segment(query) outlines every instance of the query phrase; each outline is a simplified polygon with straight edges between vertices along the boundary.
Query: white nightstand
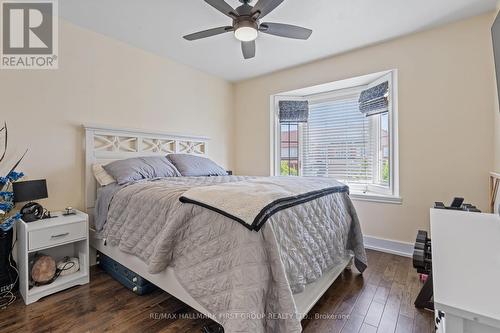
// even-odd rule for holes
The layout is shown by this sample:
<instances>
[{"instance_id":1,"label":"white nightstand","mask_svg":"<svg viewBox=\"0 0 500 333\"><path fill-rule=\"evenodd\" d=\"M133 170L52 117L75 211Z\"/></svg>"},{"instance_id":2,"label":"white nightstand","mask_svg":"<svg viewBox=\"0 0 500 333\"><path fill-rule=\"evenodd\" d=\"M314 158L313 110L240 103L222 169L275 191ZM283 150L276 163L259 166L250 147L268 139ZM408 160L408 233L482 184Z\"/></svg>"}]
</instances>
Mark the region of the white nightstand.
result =
<instances>
[{"instance_id":1,"label":"white nightstand","mask_svg":"<svg viewBox=\"0 0 500 333\"><path fill-rule=\"evenodd\" d=\"M89 254L88 223L88 215L78 210L76 215L63 216L61 212L55 212L51 214L58 217L27 223L21 220L17 225L18 255L17 261L19 272L19 286L20 292L26 304L30 304L37 301L41 298L54 293L77 285L87 284L89 281ZM80 271L64 276L60 276L51 284L29 288L30 272L30 260L37 252L51 256L57 261L67 256L79 258Z\"/></svg>"}]
</instances>

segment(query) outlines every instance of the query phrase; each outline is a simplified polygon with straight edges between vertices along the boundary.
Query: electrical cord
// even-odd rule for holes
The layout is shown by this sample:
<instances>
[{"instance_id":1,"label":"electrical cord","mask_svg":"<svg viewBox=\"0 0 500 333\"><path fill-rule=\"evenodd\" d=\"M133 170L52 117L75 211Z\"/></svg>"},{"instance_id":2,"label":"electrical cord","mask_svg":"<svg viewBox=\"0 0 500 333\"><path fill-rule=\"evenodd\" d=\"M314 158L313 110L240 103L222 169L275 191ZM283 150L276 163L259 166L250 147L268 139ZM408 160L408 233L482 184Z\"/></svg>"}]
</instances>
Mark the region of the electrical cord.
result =
<instances>
[{"instance_id":1,"label":"electrical cord","mask_svg":"<svg viewBox=\"0 0 500 333\"><path fill-rule=\"evenodd\" d=\"M18 270L12 262L12 252L17 241L17 237L13 244L8 255L9 264L12 269L16 272L16 277L14 282L12 285L12 289L7 291L0 293L0 309L4 309L11 305L17 299L12 290L17 284L17 283L19 279L19 272ZM9 271L9 275L10 277L10 273Z\"/></svg>"},{"instance_id":2,"label":"electrical cord","mask_svg":"<svg viewBox=\"0 0 500 333\"><path fill-rule=\"evenodd\" d=\"M61 269L56 268L56 271L53 277L48 281L42 283L34 281L33 281L31 287L30 285L30 289L33 287L41 286L53 283L60 275L63 271L68 270L74 267L75 265L75 263L71 261L67 261L70 259L68 256L63 259L66 260L66 261ZM69 267L67 266L70 265Z\"/></svg>"}]
</instances>

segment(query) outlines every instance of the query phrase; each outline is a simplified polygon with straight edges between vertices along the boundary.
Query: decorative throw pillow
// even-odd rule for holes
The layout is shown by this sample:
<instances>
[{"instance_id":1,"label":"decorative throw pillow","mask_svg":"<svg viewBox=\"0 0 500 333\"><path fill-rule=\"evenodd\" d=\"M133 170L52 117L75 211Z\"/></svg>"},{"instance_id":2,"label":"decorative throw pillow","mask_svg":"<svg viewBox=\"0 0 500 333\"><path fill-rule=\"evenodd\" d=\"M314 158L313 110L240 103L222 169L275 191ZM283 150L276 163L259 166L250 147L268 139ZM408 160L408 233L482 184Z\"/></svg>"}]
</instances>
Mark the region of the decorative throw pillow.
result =
<instances>
[{"instance_id":1,"label":"decorative throw pillow","mask_svg":"<svg viewBox=\"0 0 500 333\"><path fill-rule=\"evenodd\" d=\"M106 171L101 164L93 164L92 166L93 174L97 181L101 186L105 186L116 182L116 180L108 173Z\"/></svg>"},{"instance_id":2,"label":"decorative throw pillow","mask_svg":"<svg viewBox=\"0 0 500 333\"><path fill-rule=\"evenodd\" d=\"M166 157L175 165L175 166L182 176L223 176L228 174L225 169L217 164L213 161L207 158L199 156L186 154L171 154Z\"/></svg>"},{"instance_id":3,"label":"decorative throw pillow","mask_svg":"<svg viewBox=\"0 0 500 333\"><path fill-rule=\"evenodd\" d=\"M133 181L144 179L148 179L162 177L176 177L181 175L174 165L164 156L149 156L145 157L131 158L128 159L115 161L108 164L103 167L117 182L120 185Z\"/></svg>"}]
</instances>

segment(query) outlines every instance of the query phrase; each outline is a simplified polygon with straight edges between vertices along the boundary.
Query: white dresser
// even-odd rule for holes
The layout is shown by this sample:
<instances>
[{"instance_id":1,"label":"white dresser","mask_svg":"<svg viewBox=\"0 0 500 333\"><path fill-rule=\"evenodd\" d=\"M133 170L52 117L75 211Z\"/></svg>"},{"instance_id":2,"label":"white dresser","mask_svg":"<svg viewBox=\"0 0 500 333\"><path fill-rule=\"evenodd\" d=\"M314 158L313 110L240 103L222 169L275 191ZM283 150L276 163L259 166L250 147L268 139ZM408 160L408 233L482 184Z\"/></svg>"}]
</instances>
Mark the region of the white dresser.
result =
<instances>
[{"instance_id":1,"label":"white dresser","mask_svg":"<svg viewBox=\"0 0 500 333\"><path fill-rule=\"evenodd\" d=\"M442 311L445 315L438 325L438 332L455 333L473 333L500 332L500 219L499 215L435 209L431 209L430 214L431 228L432 250L435 313Z\"/></svg>"}]
</instances>

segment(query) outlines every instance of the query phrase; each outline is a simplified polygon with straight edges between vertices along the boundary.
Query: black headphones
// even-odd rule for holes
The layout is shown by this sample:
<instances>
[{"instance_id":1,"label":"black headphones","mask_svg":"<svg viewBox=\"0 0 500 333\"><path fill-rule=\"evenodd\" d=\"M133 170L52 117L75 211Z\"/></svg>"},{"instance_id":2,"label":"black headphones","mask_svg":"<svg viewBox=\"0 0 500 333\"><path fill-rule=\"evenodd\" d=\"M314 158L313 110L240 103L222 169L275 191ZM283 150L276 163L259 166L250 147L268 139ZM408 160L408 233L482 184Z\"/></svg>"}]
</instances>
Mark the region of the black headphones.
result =
<instances>
[{"instance_id":1,"label":"black headphones","mask_svg":"<svg viewBox=\"0 0 500 333\"><path fill-rule=\"evenodd\" d=\"M31 202L26 204L26 205L22 207L20 212L22 216L23 221L27 222L31 222L42 219L43 218L50 217L50 213L47 217L47 213L41 205L35 202Z\"/></svg>"}]
</instances>

